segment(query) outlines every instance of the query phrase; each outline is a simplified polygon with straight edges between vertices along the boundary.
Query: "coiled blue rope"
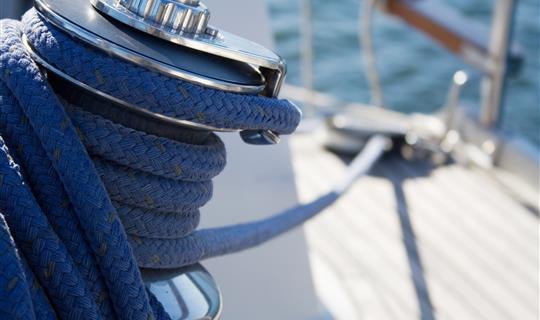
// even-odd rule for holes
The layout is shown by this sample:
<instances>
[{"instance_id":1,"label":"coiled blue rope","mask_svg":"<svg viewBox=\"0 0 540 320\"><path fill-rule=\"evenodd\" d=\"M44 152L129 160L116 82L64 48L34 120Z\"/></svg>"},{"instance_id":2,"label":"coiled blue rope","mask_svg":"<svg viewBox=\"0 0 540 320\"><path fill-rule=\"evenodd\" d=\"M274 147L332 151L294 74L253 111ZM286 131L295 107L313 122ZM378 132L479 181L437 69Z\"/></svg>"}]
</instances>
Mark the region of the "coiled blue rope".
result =
<instances>
[{"instance_id":1,"label":"coiled blue rope","mask_svg":"<svg viewBox=\"0 0 540 320\"><path fill-rule=\"evenodd\" d=\"M147 294L138 267L170 268L183 266L214 256L230 253L257 245L301 223L335 201L342 190L334 191L309 204L295 208L263 221L217 229L197 230L200 208L212 197L212 180L225 166L225 148L219 138L213 134L200 144L188 144L134 130L88 112L57 97L44 76L26 51L21 39L23 32L38 54L59 69L80 81L117 98L167 116L233 129L263 129L285 134L293 132L301 118L298 110L287 101L248 95L233 94L205 88L167 77L110 57L71 38L40 18L35 10L30 10L21 21L2 20L0 31L0 318L37 319L168 319L157 300ZM367 169L369 163L362 159L357 172Z\"/></svg>"}]
</instances>

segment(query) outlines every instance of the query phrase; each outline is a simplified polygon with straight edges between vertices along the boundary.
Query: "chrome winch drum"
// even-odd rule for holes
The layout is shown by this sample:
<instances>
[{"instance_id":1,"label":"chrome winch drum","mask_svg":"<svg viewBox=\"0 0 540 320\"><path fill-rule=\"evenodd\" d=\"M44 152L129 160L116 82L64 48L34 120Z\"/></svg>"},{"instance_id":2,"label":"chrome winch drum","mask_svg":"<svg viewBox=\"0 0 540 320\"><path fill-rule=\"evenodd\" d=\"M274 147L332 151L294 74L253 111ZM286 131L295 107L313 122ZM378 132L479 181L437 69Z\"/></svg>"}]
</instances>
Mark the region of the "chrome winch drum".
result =
<instances>
[{"instance_id":1,"label":"chrome winch drum","mask_svg":"<svg viewBox=\"0 0 540 320\"><path fill-rule=\"evenodd\" d=\"M286 73L286 67L283 59L270 50L260 45L209 25L210 10L198 0L35 0L34 5L40 15L55 26L76 38L111 55L159 73L210 88L234 93L255 94L270 97L277 97ZM215 127L191 121L180 120L152 113L144 109L117 99L80 82L59 70L40 57L26 41L28 49L39 64L53 74L78 87L111 102L123 109L171 126L205 131L226 132L235 130ZM245 131L240 133L245 142L253 144L276 144L280 137L272 131Z\"/></svg>"}]
</instances>

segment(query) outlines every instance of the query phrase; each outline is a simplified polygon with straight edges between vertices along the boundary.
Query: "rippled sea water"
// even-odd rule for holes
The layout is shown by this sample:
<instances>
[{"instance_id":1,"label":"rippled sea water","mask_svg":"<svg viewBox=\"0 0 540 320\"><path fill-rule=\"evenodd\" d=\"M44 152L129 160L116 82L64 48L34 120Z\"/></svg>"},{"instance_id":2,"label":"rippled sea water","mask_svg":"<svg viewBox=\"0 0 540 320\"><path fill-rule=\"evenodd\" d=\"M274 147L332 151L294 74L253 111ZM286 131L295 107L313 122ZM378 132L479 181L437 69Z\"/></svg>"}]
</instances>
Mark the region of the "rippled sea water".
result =
<instances>
[{"instance_id":1,"label":"rippled sea water","mask_svg":"<svg viewBox=\"0 0 540 320\"><path fill-rule=\"evenodd\" d=\"M386 104L394 109L407 112L415 111L432 112L444 104L452 75L458 68L474 72L469 66L420 33L415 31L396 18L377 12L374 19L374 39ZM370 99L358 42L358 14L360 9L360 1L350 0L333 1L313 0L313 9L315 89L333 94L345 100L366 102ZM536 146L540 146L540 49L540 5L538 0L520 0L517 6L514 38L522 47L526 60L521 73L509 80L501 124L503 129L523 135L532 141ZM300 14L299 1L281 0L269 0L278 53L287 60L289 69L288 83L301 85L300 66ZM445 2L469 17L489 24L492 0L446 0ZM464 93L464 99L470 103L478 103L479 81L471 81Z\"/></svg>"}]
</instances>

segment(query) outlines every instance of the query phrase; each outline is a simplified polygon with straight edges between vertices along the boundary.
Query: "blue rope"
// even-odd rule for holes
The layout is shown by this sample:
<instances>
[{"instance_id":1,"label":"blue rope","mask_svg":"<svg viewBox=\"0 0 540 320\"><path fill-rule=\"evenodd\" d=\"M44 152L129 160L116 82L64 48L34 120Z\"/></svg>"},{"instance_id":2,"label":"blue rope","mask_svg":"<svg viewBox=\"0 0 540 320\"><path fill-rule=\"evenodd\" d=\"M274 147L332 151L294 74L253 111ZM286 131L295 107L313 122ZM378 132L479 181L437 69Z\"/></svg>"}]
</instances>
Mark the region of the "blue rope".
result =
<instances>
[{"instance_id":1,"label":"blue rope","mask_svg":"<svg viewBox=\"0 0 540 320\"><path fill-rule=\"evenodd\" d=\"M168 116L226 128L241 129L268 129L285 134L293 131L300 119L298 111L288 102L256 96L233 94L201 87L149 71L126 62L117 60L74 40L40 18L34 10L30 10L21 22L5 20L1 22L0 43L0 133L0 211L7 222L0 220L2 249L1 263L7 265L0 277L0 314L17 318L35 318L98 319L102 318L141 319L166 317L162 310L153 310L142 282L136 261L149 257L150 262L139 263L140 266L163 267L161 247L175 245L177 239L192 235L199 222L199 209L211 198L212 180L226 165L224 144L213 134L201 145L181 143L130 129L62 102L56 97L39 69L25 50L21 40L23 32L40 55L63 71L81 81L118 98ZM193 257L190 246L176 246L173 255Z\"/></svg>"},{"instance_id":2,"label":"blue rope","mask_svg":"<svg viewBox=\"0 0 540 320\"><path fill-rule=\"evenodd\" d=\"M262 129L284 134L293 133L300 120L300 112L287 101L252 95L235 94L206 88L168 77L111 57L68 36L45 21L32 8L21 21L3 20L0 26L0 319L169 319L160 303L145 290L138 267L159 268L177 268L211 257L226 254L255 246L300 224L334 202L343 190L333 191L311 203L294 208L268 219L247 224L196 231L200 217L199 209L212 197L212 179L222 171L226 162L225 146L214 133L202 142L189 144L135 130L88 112L84 102L74 105L56 96L46 79L23 46L23 33L40 56L68 75L114 97L163 115L230 129ZM357 175L368 169L371 163L364 158L352 175ZM376 159L381 153L375 149L367 159Z\"/></svg>"}]
</instances>

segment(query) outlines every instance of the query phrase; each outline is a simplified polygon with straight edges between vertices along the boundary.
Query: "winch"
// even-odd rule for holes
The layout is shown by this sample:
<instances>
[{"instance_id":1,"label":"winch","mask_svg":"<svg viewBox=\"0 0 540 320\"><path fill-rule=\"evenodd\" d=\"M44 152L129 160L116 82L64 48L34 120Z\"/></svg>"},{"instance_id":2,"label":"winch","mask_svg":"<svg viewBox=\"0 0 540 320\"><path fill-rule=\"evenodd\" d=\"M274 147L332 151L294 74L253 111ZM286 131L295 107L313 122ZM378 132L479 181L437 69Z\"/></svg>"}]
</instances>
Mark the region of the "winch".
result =
<instances>
[{"instance_id":1,"label":"winch","mask_svg":"<svg viewBox=\"0 0 540 320\"><path fill-rule=\"evenodd\" d=\"M145 232L173 232L176 238L184 237L191 242L189 234L198 224L198 208L211 197L211 179L225 166L224 146L211 132L239 132L245 142L251 144L277 144L281 133L290 133L297 125L299 112L291 103L286 103L291 119L279 114L268 115L279 92L286 73L285 62L275 53L260 45L210 25L210 11L200 0L34 0L35 11L27 13L22 24L25 29L16 36L11 36L9 22L3 28L7 30L5 43L13 41L8 51L12 52L18 41L24 46L24 54L11 59L24 63L26 53L41 68L46 80L69 113L81 137L95 125L106 127L112 125L111 121L122 130L136 130L143 141L146 134L158 144L179 143L180 151L167 151L186 159L178 162L174 158L167 162L174 164L172 180L157 182L156 187L167 185L176 179L187 179L186 186L200 184L204 189L178 188L193 192L202 200L191 199L193 208L159 208L150 219L150 211L157 208L146 202L144 211L137 205L131 206L128 213L123 213L122 205L111 195L129 237L133 235L131 223L141 225L149 242L154 236ZM221 296L218 288L209 274L198 262L197 253L184 262L176 262L161 269L153 254L150 262L137 261L148 297L144 294L132 298L128 305L119 308L119 302L125 299L126 289L116 288L118 280L115 275L121 269L112 265L110 270L103 269L103 264L108 264L94 248L82 250L78 243L66 243L67 250L76 262L74 268L80 268L82 277L96 300L99 316L137 319L150 311L158 319L218 318L221 311ZM42 169L50 172L52 165L46 164L40 169L41 164L24 159L24 155L18 154L22 166L27 167L29 184L36 186L36 193L45 214L62 241L81 236L68 228L78 225L77 218L66 218L72 213L69 207L54 209L54 196L64 197L60 191L41 191L37 186L44 184L45 175L35 173ZM50 301L60 318L66 317L85 305L75 300L88 298L88 292L69 303L72 290L81 290L84 285L78 284ZM208 115L203 112L183 116L175 113L191 106L212 109L215 103L224 105L222 110L212 110L215 114L228 113L231 104L238 104L239 115L231 115L239 120L227 120L228 116ZM0 121L0 126L7 145L25 145L17 141L28 130ZM18 91L8 85L4 103L12 104L2 112L16 114L10 118L25 117L9 97ZM46 319L55 312L33 300L35 316ZM138 272L133 269L123 276L130 279L129 291L140 287ZM66 49L77 51L76 56L88 54L87 63L58 56L65 54ZM119 240L104 241L97 251L114 243L122 251L127 243L120 230ZM10 68L15 68L5 63L1 67L6 78L0 79L1 89L12 80ZM103 237L90 227L85 232L91 247ZM41 260L30 261L31 269L38 268L40 264L58 264L48 260L45 252ZM144 146L123 145L118 152L131 152ZM141 155L156 165L155 153L149 150ZM141 82L141 98L137 99L133 93L137 81ZM100 205L96 208L82 208L90 213L99 215L96 211L109 210ZM166 106L184 98L184 106L175 105L170 108L176 112L168 112ZM99 266L88 265L93 250ZM53 291L49 292L49 285L47 281L42 284L48 296L58 294ZM67 43L49 49L47 41ZM100 299L106 283L110 298ZM78 124L75 114L91 117ZM96 317L91 308L84 312L89 319ZM105 175L99 170L101 160L93 159L103 180ZM134 259L123 252L115 259ZM18 190L28 195L25 190L14 189L8 185L7 194ZM0 209L9 211L18 209L2 205ZM122 81L131 82L129 89L122 87ZM63 181L65 190L75 189L76 185L69 186ZM139 219L135 213L140 211L147 217ZM95 276L103 272L104 283ZM108 66L102 65L99 59L107 59ZM93 125L92 114L100 120ZM171 219L176 219L174 225L166 226ZM10 227L18 222L7 219ZM26 312L18 306L13 312ZM77 169L66 169L70 176ZM43 34L52 38L43 42ZM23 148L28 150L38 145L34 144ZM157 225L158 231L152 231L152 224ZM130 239L131 245L135 246L138 241ZM45 97L49 94L42 92L36 95ZM58 216L51 215L50 210L57 211ZM60 145L64 143L63 138L57 138ZM67 129L67 125L60 125L60 130ZM181 163L187 161L190 165L183 167ZM108 157L98 152L100 159ZM151 77L160 80L152 83ZM56 138L41 136L46 140ZM156 220L161 215L166 220ZM159 195L166 196L166 189ZM69 110L74 105L78 110ZM163 100L149 103L153 99ZM108 223L115 224L109 217ZM168 211L165 217L161 211ZM130 163L122 163L128 168ZM79 67L87 69L77 71ZM276 129L259 129L263 127Z\"/></svg>"},{"instance_id":2,"label":"winch","mask_svg":"<svg viewBox=\"0 0 540 320\"><path fill-rule=\"evenodd\" d=\"M105 52L110 55L165 75L209 88L228 92L273 97L277 97L286 72L285 63L277 54L255 43L209 25L211 11L199 0L35 0L35 7L42 17L71 36ZM156 113L108 94L61 71L45 58L40 56L25 38L25 43L34 60L49 72L49 82L60 96L74 104L85 106L80 100L93 100L90 111L131 127L143 126L146 132L177 138L191 142L205 138L207 132L227 132L236 130L193 121L183 120ZM165 271L140 269L146 286L173 319L210 317L218 318L221 310L221 300L219 292L211 277L200 264L187 268ZM244 141L251 144L274 144L279 142L279 135L269 130L243 130L240 135ZM191 303L183 303L177 299L187 300ZM184 308L177 308L184 304Z\"/></svg>"},{"instance_id":3,"label":"winch","mask_svg":"<svg viewBox=\"0 0 540 320\"><path fill-rule=\"evenodd\" d=\"M282 58L270 50L258 44L209 25L211 11L199 0L35 0L34 6L46 20L75 38L103 51L110 55L165 75L209 88L228 92L273 97L277 97L286 74L286 65ZM59 87L64 87L66 81L98 96L129 113L141 115L147 119L155 119L163 125L197 130L221 132L238 131L233 129L214 126L194 121L181 120L151 112L136 105L118 99L66 74L42 57L26 42L29 50L37 62L63 80ZM279 142L279 135L271 130L242 130L241 135L245 142L252 144L274 144Z\"/></svg>"},{"instance_id":4,"label":"winch","mask_svg":"<svg viewBox=\"0 0 540 320\"><path fill-rule=\"evenodd\" d=\"M289 101L276 98L285 75L285 64L281 58L266 48L209 25L210 11L198 0L35 0L34 5L19 21L3 20L0 26L0 199L0 266L7 270L0 279L0 312L16 315L26 313L41 319L216 319L221 311L220 293L210 275L197 262L255 247L300 225L334 203L382 154L388 141L382 136L374 136L351 164L345 176L329 191L318 198L261 220L229 226L199 229L200 210L212 197L212 181L226 165L226 146L214 132L238 131L245 142L252 144L276 144L280 135L293 133L301 120L301 111Z\"/></svg>"}]
</instances>

